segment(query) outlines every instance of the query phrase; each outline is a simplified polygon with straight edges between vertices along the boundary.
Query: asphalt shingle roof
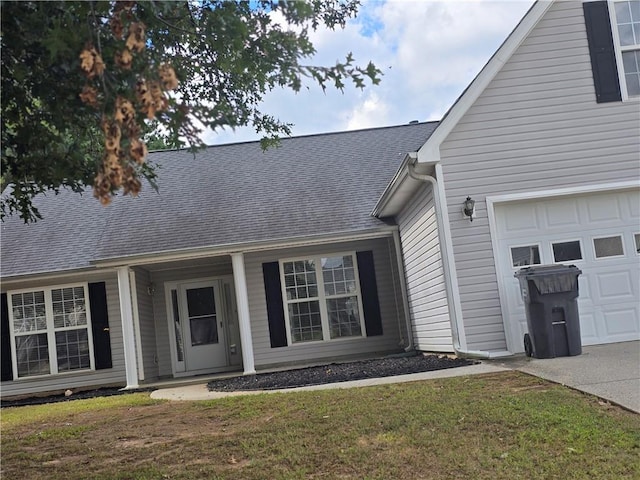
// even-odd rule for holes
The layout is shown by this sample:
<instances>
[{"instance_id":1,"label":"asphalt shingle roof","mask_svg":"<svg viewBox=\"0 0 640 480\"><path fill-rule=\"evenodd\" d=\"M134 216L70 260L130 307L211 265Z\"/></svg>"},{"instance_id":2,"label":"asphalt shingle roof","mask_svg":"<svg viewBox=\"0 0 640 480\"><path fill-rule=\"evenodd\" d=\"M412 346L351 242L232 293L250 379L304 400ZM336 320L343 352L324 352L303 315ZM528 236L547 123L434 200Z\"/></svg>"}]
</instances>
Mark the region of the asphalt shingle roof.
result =
<instances>
[{"instance_id":1,"label":"asphalt shingle roof","mask_svg":"<svg viewBox=\"0 0 640 480\"><path fill-rule=\"evenodd\" d=\"M381 221L370 216L370 212L407 153L420 148L436 127L436 122L296 137L283 139L280 146L263 152L258 141L214 146L194 154L184 151L163 151L150 154L150 161L158 165L158 192L146 185L138 198L120 197L105 209L88 192L81 196L67 191L37 198L35 203L45 219L25 226L19 218L7 218L2 226L1 249L1 273L2 277L87 267L94 260L202 247L211 247L249 242L278 240L315 235L363 231L384 225Z\"/></svg>"}]
</instances>

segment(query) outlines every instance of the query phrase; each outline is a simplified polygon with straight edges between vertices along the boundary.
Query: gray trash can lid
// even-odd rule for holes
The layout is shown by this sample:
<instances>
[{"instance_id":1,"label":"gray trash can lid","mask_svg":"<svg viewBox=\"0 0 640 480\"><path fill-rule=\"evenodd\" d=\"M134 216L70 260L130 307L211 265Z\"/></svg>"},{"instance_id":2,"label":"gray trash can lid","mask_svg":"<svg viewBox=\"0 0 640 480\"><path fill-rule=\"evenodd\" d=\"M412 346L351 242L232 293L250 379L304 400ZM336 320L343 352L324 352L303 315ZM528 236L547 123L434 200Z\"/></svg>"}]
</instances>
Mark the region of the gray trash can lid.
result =
<instances>
[{"instance_id":1,"label":"gray trash can lid","mask_svg":"<svg viewBox=\"0 0 640 480\"><path fill-rule=\"evenodd\" d=\"M535 285L540 294L545 294L569 292L577 289L577 277L583 272L574 265L566 265L559 264L555 265L546 265L527 267L520 270L513 275L521 281L532 281Z\"/></svg>"}]
</instances>

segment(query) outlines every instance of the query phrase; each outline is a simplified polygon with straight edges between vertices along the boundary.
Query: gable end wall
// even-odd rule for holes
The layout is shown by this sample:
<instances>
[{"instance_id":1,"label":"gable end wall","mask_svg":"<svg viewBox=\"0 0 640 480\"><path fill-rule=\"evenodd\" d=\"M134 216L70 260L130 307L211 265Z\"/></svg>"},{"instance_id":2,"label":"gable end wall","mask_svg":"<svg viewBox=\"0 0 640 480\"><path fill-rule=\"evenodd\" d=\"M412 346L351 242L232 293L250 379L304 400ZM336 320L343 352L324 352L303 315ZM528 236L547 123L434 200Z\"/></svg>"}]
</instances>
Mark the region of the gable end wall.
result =
<instances>
[{"instance_id":1,"label":"gable end wall","mask_svg":"<svg viewBox=\"0 0 640 480\"><path fill-rule=\"evenodd\" d=\"M466 336L469 350L505 350L506 345L485 200L487 196L626 181L640 177L640 103L636 100L598 104L596 100L581 2L556 2L549 10L455 127L440 147L456 268ZM461 213L461 205L468 194L476 200L476 216L471 224Z\"/></svg>"}]
</instances>

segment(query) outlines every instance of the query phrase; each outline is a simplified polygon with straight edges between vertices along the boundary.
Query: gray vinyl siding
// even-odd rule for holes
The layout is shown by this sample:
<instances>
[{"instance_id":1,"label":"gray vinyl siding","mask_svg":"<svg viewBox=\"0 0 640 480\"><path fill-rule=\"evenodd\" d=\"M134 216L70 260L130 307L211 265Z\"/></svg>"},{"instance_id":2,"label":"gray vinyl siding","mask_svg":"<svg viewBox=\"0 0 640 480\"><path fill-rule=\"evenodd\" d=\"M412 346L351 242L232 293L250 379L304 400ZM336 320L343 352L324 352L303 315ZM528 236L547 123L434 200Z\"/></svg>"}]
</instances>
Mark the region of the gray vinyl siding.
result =
<instances>
[{"instance_id":1,"label":"gray vinyl siding","mask_svg":"<svg viewBox=\"0 0 640 480\"><path fill-rule=\"evenodd\" d=\"M487 196L607 183L637 179L640 174L640 109L638 101L596 104L581 2L556 2L515 52L441 145L441 157L465 332L469 350L504 350L506 346L485 198ZM461 205L468 194L475 199L477 216L471 223L461 215Z\"/></svg>"},{"instance_id":2,"label":"gray vinyl siding","mask_svg":"<svg viewBox=\"0 0 640 480\"><path fill-rule=\"evenodd\" d=\"M66 277L62 279L34 280L27 282L3 282L3 292L18 289L45 287L51 287L76 283L95 282L105 282L106 286L112 357L112 368L93 371L73 372L35 378L25 378L1 383L0 388L2 397L20 396L48 392L60 392L70 389L85 389L91 387L114 386L126 386L126 380L122 334L122 326L120 312L117 278L115 274L104 274L100 276L90 276Z\"/></svg>"},{"instance_id":3,"label":"gray vinyl siding","mask_svg":"<svg viewBox=\"0 0 640 480\"><path fill-rule=\"evenodd\" d=\"M396 218L399 228L404 264L415 348L422 351L430 351L449 352L453 351L450 319L438 231L432 185L428 184L422 187Z\"/></svg>"},{"instance_id":4,"label":"gray vinyl siding","mask_svg":"<svg viewBox=\"0 0 640 480\"><path fill-rule=\"evenodd\" d=\"M392 237L362 241L247 254L245 258L245 268L247 283L255 364L258 369L271 366L332 360L354 356L396 351L400 350L400 331L406 339L405 324L400 286L397 275L396 261ZM291 345L286 347L271 348L269 333L262 264L291 258L304 258L308 256L361 251L372 250L373 253L378 292L384 334L378 336Z\"/></svg>"},{"instance_id":5,"label":"gray vinyl siding","mask_svg":"<svg viewBox=\"0 0 640 480\"><path fill-rule=\"evenodd\" d=\"M136 292L141 341L144 376L145 380L150 379L157 378L158 374L158 369L156 359L156 334L155 322L153 312L152 297L149 293L151 288L151 280L148 272L141 269L134 269L136 281Z\"/></svg>"},{"instance_id":6,"label":"gray vinyl siding","mask_svg":"<svg viewBox=\"0 0 640 480\"><path fill-rule=\"evenodd\" d=\"M154 284L155 290L153 297L153 313L155 321L155 337L158 374L159 378L173 376L171 358L172 350L168 329L167 308L164 287L165 282L173 282L188 281L206 278L218 277L232 274L232 269L230 257L220 258L220 263L194 268L175 269L151 272L151 280Z\"/></svg>"}]
</instances>

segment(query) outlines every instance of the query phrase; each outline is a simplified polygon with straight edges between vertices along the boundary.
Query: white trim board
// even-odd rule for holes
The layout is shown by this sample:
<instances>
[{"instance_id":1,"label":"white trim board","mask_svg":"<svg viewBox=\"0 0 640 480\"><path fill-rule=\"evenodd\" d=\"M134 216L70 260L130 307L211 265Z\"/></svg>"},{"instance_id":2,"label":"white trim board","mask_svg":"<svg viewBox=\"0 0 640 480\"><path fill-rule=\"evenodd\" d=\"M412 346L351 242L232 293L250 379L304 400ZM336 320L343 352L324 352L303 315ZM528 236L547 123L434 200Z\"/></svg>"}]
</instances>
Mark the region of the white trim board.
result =
<instances>
[{"instance_id":1,"label":"white trim board","mask_svg":"<svg viewBox=\"0 0 640 480\"><path fill-rule=\"evenodd\" d=\"M426 142L418 151L418 163L440 161L440 146L460 120L474 103L537 24L555 0L538 0L529 10L511 33L467 88L447 112L440 123Z\"/></svg>"},{"instance_id":2,"label":"white trim board","mask_svg":"<svg viewBox=\"0 0 640 480\"><path fill-rule=\"evenodd\" d=\"M535 199L543 199L587 193L593 193L629 189L640 188L640 180L629 180L631 181L616 182L592 185L585 185L546 190L522 192L509 194L486 196L487 208L494 203L499 203Z\"/></svg>"}]
</instances>

